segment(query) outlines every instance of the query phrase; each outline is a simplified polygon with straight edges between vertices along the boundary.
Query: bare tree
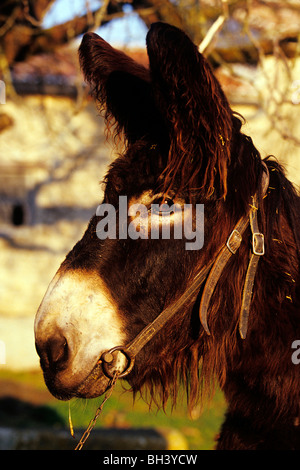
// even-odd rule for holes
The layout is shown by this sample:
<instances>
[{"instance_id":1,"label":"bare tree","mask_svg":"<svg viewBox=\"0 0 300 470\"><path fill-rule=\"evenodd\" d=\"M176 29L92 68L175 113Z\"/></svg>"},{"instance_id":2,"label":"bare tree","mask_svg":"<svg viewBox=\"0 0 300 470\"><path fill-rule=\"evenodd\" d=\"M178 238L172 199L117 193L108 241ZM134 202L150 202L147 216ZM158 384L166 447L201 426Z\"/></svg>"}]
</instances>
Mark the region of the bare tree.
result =
<instances>
[{"instance_id":1,"label":"bare tree","mask_svg":"<svg viewBox=\"0 0 300 470\"><path fill-rule=\"evenodd\" d=\"M226 21L221 29L226 37L226 48L219 44L215 47L219 55L225 60L229 49L231 53L230 60L246 61L258 59L257 47L252 40L238 43L232 38L234 28L240 27L241 34L248 28L253 31L253 35L259 42L265 53L272 53L274 49L274 41L280 44L286 54L293 55L297 46L299 36L300 8L300 2L293 0L146 0L132 0L130 3L134 11L138 13L147 26L156 21L166 21L185 30L193 39L196 43L200 43L206 35L209 28L224 11L226 6ZM123 0L103 0L102 5L97 10L89 10L80 17L76 17L62 24L56 25L48 29L43 28L42 22L46 14L56 0L2 0L0 7L0 47L5 55L7 63L11 65L14 61L23 60L30 55L42 52L51 52L58 47L90 29L94 29L103 24L120 17L124 15L123 8L127 1ZM271 24L272 32L268 29L267 23Z\"/></svg>"},{"instance_id":2,"label":"bare tree","mask_svg":"<svg viewBox=\"0 0 300 470\"><path fill-rule=\"evenodd\" d=\"M300 0L131 0L130 3L134 12L138 14L148 27L154 21L167 21L185 30L199 46L200 50L207 56L215 66L224 65L228 67L233 63L259 64L263 73L265 73L265 58L271 54L286 70L287 81L286 90L279 90L278 84L265 77L271 92L267 100L261 100L261 105L271 122L285 138L291 138L297 145L300 139L291 133L289 126L284 124L287 117L283 117L282 110L286 101L287 89L291 88L295 80L292 69L300 52ZM9 87L9 69L16 62L41 52L52 52L72 39L89 30L96 29L101 25L124 15L123 7L129 0L102 0L100 7L94 10L87 8L87 12L66 22L47 29L43 27L43 20L46 14L54 4L56 0L2 0L0 7L0 71ZM252 79L252 85L256 85Z\"/></svg>"}]
</instances>

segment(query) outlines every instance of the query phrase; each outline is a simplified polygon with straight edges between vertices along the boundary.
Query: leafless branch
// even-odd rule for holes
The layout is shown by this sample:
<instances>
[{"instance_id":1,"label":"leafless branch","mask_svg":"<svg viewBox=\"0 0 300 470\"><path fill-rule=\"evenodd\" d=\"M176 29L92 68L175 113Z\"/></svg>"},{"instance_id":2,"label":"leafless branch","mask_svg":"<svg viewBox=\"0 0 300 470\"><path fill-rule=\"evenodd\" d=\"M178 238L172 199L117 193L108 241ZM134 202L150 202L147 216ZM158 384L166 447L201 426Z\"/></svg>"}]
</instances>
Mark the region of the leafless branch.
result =
<instances>
[{"instance_id":1,"label":"leafless branch","mask_svg":"<svg viewBox=\"0 0 300 470\"><path fill-rule=\"evenodd\" d=\"M215 37L217 37L218 34L221 30L226 20L228 19L229 15L229 9L228 0L222 0L222 8L223 12L222 13L215 21L209 29L206 35L199 45L199 52L204 53L212 42Z\"/></svg>"}]
</instances>

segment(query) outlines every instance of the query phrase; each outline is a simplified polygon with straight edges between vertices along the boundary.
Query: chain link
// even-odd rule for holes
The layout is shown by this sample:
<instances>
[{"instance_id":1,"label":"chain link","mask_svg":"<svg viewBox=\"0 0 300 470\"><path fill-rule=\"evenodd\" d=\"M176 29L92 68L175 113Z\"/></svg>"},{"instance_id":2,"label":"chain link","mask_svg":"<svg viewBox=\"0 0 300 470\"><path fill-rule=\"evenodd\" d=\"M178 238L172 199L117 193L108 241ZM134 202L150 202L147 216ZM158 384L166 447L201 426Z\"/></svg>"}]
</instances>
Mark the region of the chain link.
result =
<instances>
[{"instance_id":1,"label":"chain link","mask_svg":"<svg viewBox=\"0 0 300 470\"><path fill-rule=\"evenodd\" d=\"M116 371L109 385L109 387L106 392L105 396L101 404L97 409L94 417L90 422L87 428L83 434L80 440L76 446L74 450L81 450L86 441L95 425L98 418L102 411L103 407L106 402L110 397L116 384L119 375L118 371Z\"/></svg>"}]
</instances>

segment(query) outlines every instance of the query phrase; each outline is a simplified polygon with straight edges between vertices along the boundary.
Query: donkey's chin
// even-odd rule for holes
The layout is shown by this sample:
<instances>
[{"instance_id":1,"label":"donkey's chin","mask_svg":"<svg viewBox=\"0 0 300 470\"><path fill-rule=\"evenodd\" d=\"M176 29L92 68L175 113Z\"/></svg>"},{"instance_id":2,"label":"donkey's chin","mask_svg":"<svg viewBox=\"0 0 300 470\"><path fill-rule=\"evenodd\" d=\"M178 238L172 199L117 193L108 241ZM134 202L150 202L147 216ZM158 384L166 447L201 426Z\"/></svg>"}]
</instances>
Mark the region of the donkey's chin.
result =
<instances>
[{"instance_id":1,"label":"donkey's chin","mask_svg":"<svg viewBox=\"0 0 300 470\"><path fill-rule=\"evenodd\" d=\"M51 394L56 398L62 400L69 400L72 398L95 398L105 393L111 381L104 375L100 365L96 365L94 368L85 379L78 383L74 384L74 378L71 372L63 374L58 373L55 377L50 374L44 373L45 382Z\"/></svg>"},{"instance_id":2,"label":"donkey's chin","mask_svg":"<svg viewBox=\"0 0 300 470\"><path fill-rule=\"evenodd\" d=\"M105 376L102 369L101 365L96 365L96 366L86 379L82 382L78 388L77 388L75 396L79 398L95 398L105 393L108 388L110 383L110 379Z\"/></svg>"},{"instance_id":3,"label":"donkey's chin","mask_svg":"<svg viewBox=\"0 0 300 470\"><path fill-rule=\"evenodd\" d=\"M95 398L100 396L106 392L110 383L109 379L108 379L104 376L103 376L97 380L93 379L93 382L90 382L90 380L88 380L81 384L75 392L74 397L81 398Z\"/></svg>"}]
</instances>

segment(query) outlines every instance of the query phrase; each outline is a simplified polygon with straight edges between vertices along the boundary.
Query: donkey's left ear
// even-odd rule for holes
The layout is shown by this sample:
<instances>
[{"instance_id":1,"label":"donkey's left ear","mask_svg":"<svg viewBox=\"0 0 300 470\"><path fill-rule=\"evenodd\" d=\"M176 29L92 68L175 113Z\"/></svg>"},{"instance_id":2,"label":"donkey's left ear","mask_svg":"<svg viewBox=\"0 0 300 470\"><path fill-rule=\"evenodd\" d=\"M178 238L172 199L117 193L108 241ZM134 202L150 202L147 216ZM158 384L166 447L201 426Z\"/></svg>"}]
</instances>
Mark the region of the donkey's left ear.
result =
<instances>
[{"instance_id":1,"label":"donkey's left ear","mask_svg":"<svg viewBox=\"0 0 300 470\"><path fill-rule=\"evenodd\" d=\"M216 190L219 197L225 196L227 189L227 168L230 158L230 147L232 128L232 111L218 81L213 74L209 64L185 33L177 28L163 23L154 23L147 35L147 47L150 64L151 77L157 106L165 117L169 131L171 143L168 166L165 171L165 176L167 184L171 185L180 179L180 185L204 190L207 195Z\"/></svg>"}]
</instances>

